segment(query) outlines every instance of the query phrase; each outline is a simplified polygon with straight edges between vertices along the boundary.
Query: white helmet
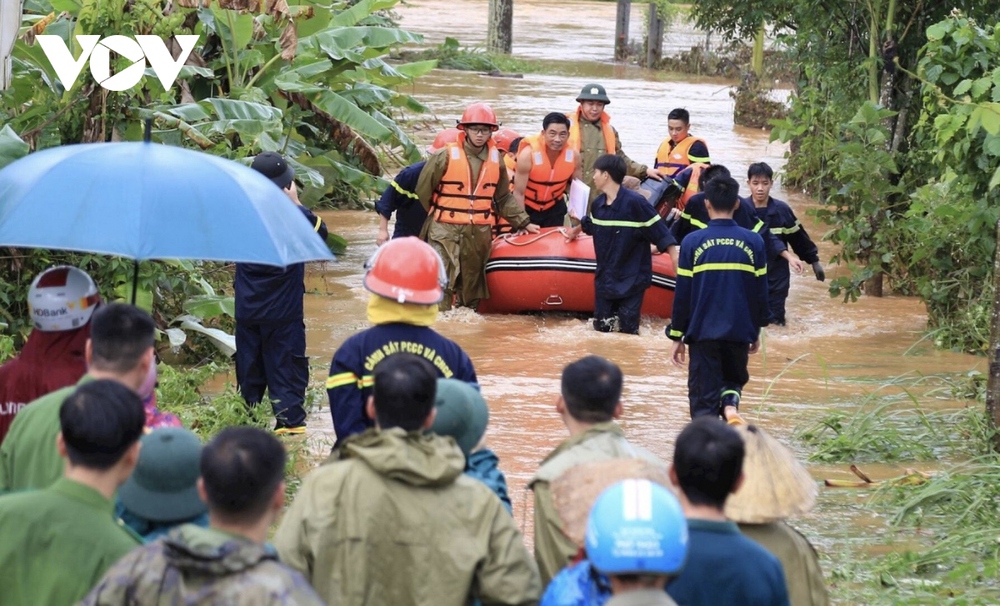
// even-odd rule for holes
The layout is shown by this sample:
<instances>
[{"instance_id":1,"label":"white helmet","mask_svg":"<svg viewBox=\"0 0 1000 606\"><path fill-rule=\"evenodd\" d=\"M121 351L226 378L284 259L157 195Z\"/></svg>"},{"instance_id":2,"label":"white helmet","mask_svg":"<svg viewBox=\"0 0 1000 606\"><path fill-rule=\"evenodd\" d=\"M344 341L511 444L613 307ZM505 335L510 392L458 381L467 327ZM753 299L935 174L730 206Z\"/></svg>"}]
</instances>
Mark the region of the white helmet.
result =
<instances>
[{"instance_id":1,"label":"white helmet","mask_svg":"<svg viewBox=\"0 0 1000 606\"><path fill-rule=\"evenodd\" d=\"M39 274L32 283L28 295L28 306L34 328L44 332L53 332L73 330L85 325L90 319L100 299L96 285L87 273L75 267L69 266L55 266Z\"/></svg>"}]
</instances>

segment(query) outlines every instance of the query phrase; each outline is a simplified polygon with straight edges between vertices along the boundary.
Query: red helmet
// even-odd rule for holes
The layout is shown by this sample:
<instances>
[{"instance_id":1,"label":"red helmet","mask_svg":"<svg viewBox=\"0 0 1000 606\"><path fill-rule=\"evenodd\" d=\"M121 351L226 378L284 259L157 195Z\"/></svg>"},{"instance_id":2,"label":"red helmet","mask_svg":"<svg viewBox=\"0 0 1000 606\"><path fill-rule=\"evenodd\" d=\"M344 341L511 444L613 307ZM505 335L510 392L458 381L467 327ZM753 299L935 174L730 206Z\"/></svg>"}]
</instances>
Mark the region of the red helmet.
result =
<instances>
[{"instance_id":1,"label":"red helmet","mask_svg":"<svg viewBox=\"0 0 1000 606\"><path fill-rule=\"evenodd\" d=\"M431 154L445 147L449 143L457 142L458 136L460 132L458 128L448 128L438 133L433 142L427 149L427 153Z\"/></svg>"},{"instance_id":2,"label":"red helmet","mask_svg":"<svg viewBox=\"0 0 1000 606\"><path fill-rule=\"evenodd\" d=\"M499 125L495 113L487 103L473 103L465 109L461 118L458 122L458 129L464 130L464 125L481 124L490 126L492 131L498 131Z\"/></svg>"},{"instance_id":3,"label":"red helmet","mask_svg":"<svg viewBox=\"0 0 1000 606\"><path fill-rule=\"evenodd\" d=\"M498 148L503 151L510 153L516 153L517 150L511 149L511 144L517 139L521 137L516 131L508 128L504 128L499 130L494 136L494 140Z\"/></svg>"},{"instance_id":4,"label":"red helmet","mask_svg":"<svg viewBox=\"0 0 1000 606\"><path fill-rule=\"evenodd\" d=\"M365 265L367 271L363 280L365 288L375 294L402 303L408 303L420 305L431 305L439 303L443 298L447 279L444 264L437 252L428 244L415 237L410 236L391 240L380 247Z\"/></svg>"}]
</instances>

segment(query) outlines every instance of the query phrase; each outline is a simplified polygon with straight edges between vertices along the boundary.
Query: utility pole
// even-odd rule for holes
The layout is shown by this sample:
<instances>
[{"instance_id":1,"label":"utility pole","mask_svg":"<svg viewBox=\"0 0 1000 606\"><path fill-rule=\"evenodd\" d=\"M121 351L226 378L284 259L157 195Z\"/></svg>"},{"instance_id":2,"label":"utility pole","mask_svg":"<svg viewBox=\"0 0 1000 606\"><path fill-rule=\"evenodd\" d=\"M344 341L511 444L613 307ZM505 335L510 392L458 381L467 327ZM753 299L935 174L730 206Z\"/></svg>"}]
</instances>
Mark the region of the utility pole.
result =
<instances>
[{"instance_id":1,"label":"utility pole","mask_svg":"<svg viewBox=\"0 0 1000 606\"><path fill-rule=\"evenodd\" d=\"M0 91L5 90L10 84L12 72L12 63L11 56L19 31L22 20L22 0L0 0Z\"/></svg>"},{"instance_id":2,"label":"utility pole","mask_svg":"<svg viewBox=\"0 0 1000 606\"><path fill-rule=\"evenodd\" d=\"M649 2L649 23L647 39L646 67L651 69L655 67L662 57L662 45L664 30L664 21L663 16L659 14L658 7L654 2Z\"/></svg>"},{"instance_id":3,"label":"utility pole","mask_svg":"<svg viewBox=\"0 0 1000 606\"><path fill-rule=\"evenodd\" d=\"M512 53L512 30L513 0L489 0L488 17L487 48L490 52L508 54Z\"/></svg>"},{"instance_id":4,"label":"utility pole","mask_svg":"<svg viewBox=\"0 0 1000 606\"><path fill-rule=\"evenodd\" d=\"M631 0L618 0L617 5L615 42L615 61L624 61L627 57Z\"/></svg>"}]
</instances>

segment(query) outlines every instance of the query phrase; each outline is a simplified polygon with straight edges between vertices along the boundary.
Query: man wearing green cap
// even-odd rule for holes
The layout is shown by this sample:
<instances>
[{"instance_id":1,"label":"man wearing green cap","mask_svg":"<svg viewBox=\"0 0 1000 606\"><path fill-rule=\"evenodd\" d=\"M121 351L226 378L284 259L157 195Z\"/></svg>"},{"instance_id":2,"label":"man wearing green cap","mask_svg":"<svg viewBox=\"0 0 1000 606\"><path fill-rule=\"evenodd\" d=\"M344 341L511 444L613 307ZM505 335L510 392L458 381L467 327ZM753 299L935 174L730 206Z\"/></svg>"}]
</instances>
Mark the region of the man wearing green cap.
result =
<instances>
[{"instance_id":1,"label":"man wearing green cap","mask_svg":"<svg viewBox=\"0 0 1000 606\"><path fill-rule=\"evenodd\" d=\"M623 152L617 131L610 124L610 116L603 110L610 102L603 85L593 83L585 85L576 99L580 104L574 113L566 114L571 122L568 146L580 154L581 160L582 179L590 188L590 203L601 193L593 184L593 165L597 158L605 154L614 154L624 158L628 167L627 176L639 179L651 178L660 181L663 176L660 172L632 160Z\"/></svg>"}]
</instances>

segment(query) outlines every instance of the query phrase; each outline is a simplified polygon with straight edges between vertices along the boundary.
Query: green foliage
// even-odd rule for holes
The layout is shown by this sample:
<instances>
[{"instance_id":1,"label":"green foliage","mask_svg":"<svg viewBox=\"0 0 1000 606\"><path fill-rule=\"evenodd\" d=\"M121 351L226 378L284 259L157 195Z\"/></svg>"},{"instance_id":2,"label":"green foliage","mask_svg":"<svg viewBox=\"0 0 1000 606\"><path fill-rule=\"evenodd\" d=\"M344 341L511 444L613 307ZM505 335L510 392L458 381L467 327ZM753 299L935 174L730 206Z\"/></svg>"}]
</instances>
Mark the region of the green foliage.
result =
<instances>
[{"instance_id":1,"label":"green foliage","mask_svg":"<svg viewBox=\"0 0 1000 606\"><path fill-rule=\"evenodd\" d=\"M833 226L826 238L841 246L831 262L844 262L853 269L851 276L835 279L831 284L831 294L835 296L843 293L845 299L855 300L860 294L862 283L875 274L889 270L897 250L896 232L892 227L902 192L895 178L899 171L892 155L886 148L890 135L883 122L896 113L866 101L850 121L841 126L841 135L832 150L836 179L841 186L827 197L817 214L823 221Z\"/></svg>"},{"instance_id":2,"label":"green foliage","mask_svg":"<svg viewBox=\"0 0 1000 606\"><path fill-rule=\"evenodd\" d=\"M492 73L531 73L540 71L541 67L535 62L529 60L521 59L509 55L487 52L479 48L462 47L459 41L450 37L446 37L445 41L436 47L415 53L412 57L417 60L430 61L436 61L439 68Z\"/></svg>"},{"instance_id":3,"label":"green foliage","mask_svg":"<svg viewBox=\"0 0 1000 606\"><path fill-rule=\"evenodd\" d=\"M391 66L384 60L395 46L419 41L420 37L391 26L382 12L394 6L397 0L362 0L349 6L324 4L311 0L289 7L283 3L267 6L263 15L246 9L224 9L214 2L197 10L148 0L132 3L87 0L58 7L67 10L38 29L70 41L73 34L196 34L201 37L191 57L205 66L185 66L176 85L166 92L150 72L134 89L118 93L100 90L86 69L72 90L63 91L39 46L17 41L14 52L14 75L11 89L0 95L0 121L11 128L0 132L0 164L24 151L14 134L34 149L69 143L117 139L136 140L142 136L142 118L155 118L154 140L197 148L237 160L262 151L279 151L292 157L292 163L310 187L302 195L303 203L329 205L358 200L383 189L380 155L402 156L403 162L415 161L420 153L391 117L398 107L420 112L424 108L411 97L394 89L435 67L432 62ZM26 26L52 10L49 0L36 0L26 5Z\"/></svg>"}]
</instances>

